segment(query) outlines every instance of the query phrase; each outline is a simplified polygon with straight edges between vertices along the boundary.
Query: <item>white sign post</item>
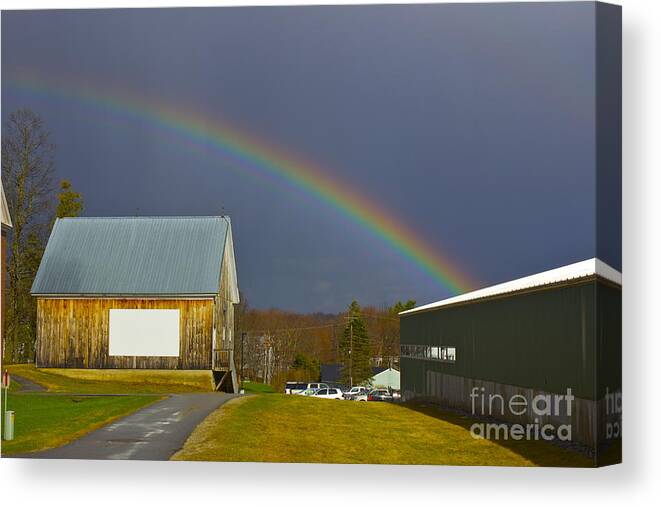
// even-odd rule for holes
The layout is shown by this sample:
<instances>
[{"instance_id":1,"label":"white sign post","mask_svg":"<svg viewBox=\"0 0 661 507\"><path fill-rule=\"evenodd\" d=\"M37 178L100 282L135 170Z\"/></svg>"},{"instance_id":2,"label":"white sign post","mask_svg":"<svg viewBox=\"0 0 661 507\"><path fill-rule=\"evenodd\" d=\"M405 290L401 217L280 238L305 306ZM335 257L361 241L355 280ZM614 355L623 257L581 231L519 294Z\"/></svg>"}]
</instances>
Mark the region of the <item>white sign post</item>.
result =
<instances>
[{"instance_id":1,"label":"white sign post","mask_svg":"<svg viewBox=\"0 0 661 507\"><path fill-rule=\"evenodd\" d=\"M7 399L8 391L10 383L11 380L10 375L7 369L5 369L2 375L2 388L6 389L5 396L5 412L7 409Z\"/></svg>"},{"instance_id":2,"label":"white sign post","mask_svg":"<svg viewBox=\"0 0 661 507\"><path fill-rule=\"evenodd\" d=\"M4 423L4 436L5 440L13 440L14 430L13 431L14 416L14 412L8 412L7 407L8 392L11 380L9 372L6 368L2 375L2 388L5 389L4 404L4 414L5 418Z\"/></svg>"}]
</instances>

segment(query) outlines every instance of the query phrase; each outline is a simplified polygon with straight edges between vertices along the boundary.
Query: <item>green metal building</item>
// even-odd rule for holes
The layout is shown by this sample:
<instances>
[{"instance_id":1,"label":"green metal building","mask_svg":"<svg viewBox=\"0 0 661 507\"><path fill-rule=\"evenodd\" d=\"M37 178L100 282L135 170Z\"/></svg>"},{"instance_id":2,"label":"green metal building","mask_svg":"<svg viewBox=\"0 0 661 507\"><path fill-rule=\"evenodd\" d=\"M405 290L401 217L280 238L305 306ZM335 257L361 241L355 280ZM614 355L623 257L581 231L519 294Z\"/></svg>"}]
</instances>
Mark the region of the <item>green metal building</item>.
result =
<instances>
[{"instance_id":1,"label":"green metal building","mask_svg":"<svg viewBox=\"0 0 661 507\"><path fill-rule=\"evenodd\" d=\"M548 424L555 430L562 426L563 435L594 448L606 439L619 436L621 392L621 273L597 259L591 259L426 305L401 313L401 384L404 400L419 399L470 412L479 419L483 417L521 425L538 424L538 429Z\"/></svg>"}]
</instances>

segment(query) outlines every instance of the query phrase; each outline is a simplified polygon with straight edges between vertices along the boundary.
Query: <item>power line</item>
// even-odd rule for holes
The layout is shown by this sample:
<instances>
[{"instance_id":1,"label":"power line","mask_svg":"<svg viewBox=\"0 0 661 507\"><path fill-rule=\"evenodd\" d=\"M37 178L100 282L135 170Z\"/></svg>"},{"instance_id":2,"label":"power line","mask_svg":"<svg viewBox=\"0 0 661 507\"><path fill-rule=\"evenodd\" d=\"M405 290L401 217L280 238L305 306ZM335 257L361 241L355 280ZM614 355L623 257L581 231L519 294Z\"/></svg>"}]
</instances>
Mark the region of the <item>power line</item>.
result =
<instances>
[{"instance_id":1,"label":"power line","mask_svg":"<svg viewBox=\"0 0 661 507\"><path fill-rule=\"evenodd\" d=\"M316 329L320 329L340 326L343 324L328 324L326 325L313 326L303 327L296 327L275 329L271 329L253 330L249 329L244 332L258 334L273 333L289 331L309 330Z\"/></svg>"},{"instance_id":2,"label":"power line","mask_svg":"<svg viewBox=\"0 0 661 507\"><path fill-rule=\"evenodd\" d=\"M341 327L344 325L341 323L333 323L329 324L313 326L297 327L293 327L270 329L263 329L257 330L247 329L245 332L258 334L283 332L288 331L292 331L309 330ZM392 321L397 322L400 320L394 318L382 316L365 314L361 314L361 317L372 318Z\"/></svg>"},{"instance_id":3,"label":"power line","mask_svg":"<svg viewBox=\"0 0 661 507\"><path fill-rule=\"evenodd\" d=\"M306 331L312 329L323 329L331 327L341 327L343 323L335 323L333 324L325 324L317 326L293 327L285 327L278 329L249 329L245 332L252 333L278 333L284 331ZM361 317L365 317L373 319L377 319L388 320L392 322L399 322L399 319L395 319L391 317L386 317L379 315L368 315L362 314ZM345 319L348 317L344 317Z\"/></svg>"},{"instance_id":4,"label":"power line","mask_svg":"<svg viewBox=\"0 0 661 507\"><path fill-rule=\"evenodd\" d=\"M378 319L387 320L397 322L400 320L397 318L395 318L383 316L368 314L361 314L361 317L373 318Z\"/></svg>"},{"instance_id":5,"label":"power line","mask_svg":"<svg viewBox=\"0 0 661 507\"><path fill-rule=\"evenodd\" d=\"M244 332L251 333L261 334L264 333L280 333L286 331L308 331L314 329L325 329L329 328L342 327L342 323L337 322L332 324L324 324L316 326L292 327L287 327L272 329L248 329ZM392 322L399 322L399 319L398 319L381 315L366 314L364 313L360 316L364 318L375 319L388 320Z\"/></svg>"}]
</instances>

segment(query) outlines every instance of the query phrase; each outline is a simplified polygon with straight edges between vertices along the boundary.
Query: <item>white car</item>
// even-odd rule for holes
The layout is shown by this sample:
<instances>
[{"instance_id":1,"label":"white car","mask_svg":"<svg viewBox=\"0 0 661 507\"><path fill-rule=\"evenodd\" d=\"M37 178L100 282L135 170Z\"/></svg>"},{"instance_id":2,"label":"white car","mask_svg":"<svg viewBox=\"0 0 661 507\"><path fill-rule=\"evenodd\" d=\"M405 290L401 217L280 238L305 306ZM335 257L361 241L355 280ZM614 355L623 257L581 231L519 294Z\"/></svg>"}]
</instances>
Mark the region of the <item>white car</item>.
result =
<instances>
[{"instance_id":1,"label":"white car","mask_svg":"<svg viewBox=\"0 0 661 507\"><path fill-rule=\"evenodd\" d=\"M343 395L345 399L352 399L353 396L356 396L360 394L366 394L370 391L367 387L363 386L354 386L349 390L344 392Z\"/></svg>"},{"instance_id":2,"label":"white car","mask_svg":"<svg viewBox=\"0 0 661 507\"><path fill-rule=\"evenodd\" d=\"M309 396L314 397L328 399L343 399L343 395L342 391L338 388L322 388L317 390Z\"/></svg>"},{"instance_id":3,"label":"white car","mask_svg":"<svg viewBox=\"0 0 661 507\"><path fill-rule=\"evenodd\" d=\"M319 389L306 389L306 390L294 393L295 395L304 396L311 396Z\"/></svg>"}]
</instances>

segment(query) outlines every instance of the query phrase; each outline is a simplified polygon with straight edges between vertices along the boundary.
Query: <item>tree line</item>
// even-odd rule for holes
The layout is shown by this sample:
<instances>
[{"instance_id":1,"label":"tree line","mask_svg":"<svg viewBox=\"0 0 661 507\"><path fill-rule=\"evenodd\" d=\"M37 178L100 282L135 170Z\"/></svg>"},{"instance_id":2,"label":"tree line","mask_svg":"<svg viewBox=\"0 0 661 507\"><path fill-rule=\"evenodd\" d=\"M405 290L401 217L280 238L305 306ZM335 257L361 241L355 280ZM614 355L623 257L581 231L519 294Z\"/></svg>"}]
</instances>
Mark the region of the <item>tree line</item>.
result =
<instances>
[{"instance_id":1,"label":"tree line","mask_svg":"<svg viewBox=\"0 0 661 507\"><path fill-rule=\"evenodd\" d=\"M75 191L68 180L61 180L56 188L55 181L55 145L40 116L28 109L20 109L9 114L2 133L2 181L12 222L11 238L8 255L7 288L3 287L3 296L7 295L6 314L3 325L2 359L7 362L30 362L34 360L36 333L36 302L30 293L46 244L56 218L79 216L83 209L83 200L81 194Z\"/></svg>"},{"instance_id":2,"label":"tree line","mask_svg":"<svg viewBox=\"0 0 661 507\"><path fill-rule=\"evenodd\" d=\"M304 314L274 309L250 309L243 296L242 302L236 309L237 342L235 346L236 364L243 378L268 383L279 389L288 381L320 381L320 366L324 363L340 363L342 383L357 385L371 378L373 366L396 367L399 363L399 322L398 313L416 306L414 301L398 302L391 306L378 307L372 306L361 307L356 301L351 302L346 312L334 314L314 313Z\"/></svg>"}]
</instances>

